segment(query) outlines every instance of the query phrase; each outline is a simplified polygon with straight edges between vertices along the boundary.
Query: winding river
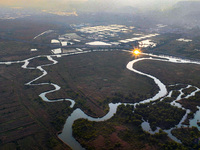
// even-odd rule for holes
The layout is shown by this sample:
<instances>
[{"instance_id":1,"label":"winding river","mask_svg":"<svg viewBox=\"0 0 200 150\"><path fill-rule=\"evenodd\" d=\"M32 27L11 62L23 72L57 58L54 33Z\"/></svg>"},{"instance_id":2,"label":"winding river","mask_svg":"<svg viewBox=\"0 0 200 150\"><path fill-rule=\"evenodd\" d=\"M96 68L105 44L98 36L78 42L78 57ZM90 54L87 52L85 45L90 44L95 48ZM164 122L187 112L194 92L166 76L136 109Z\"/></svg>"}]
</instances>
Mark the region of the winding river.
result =
<instances>
[{"instance_id":1,"label":"winding river","mask_svg":"<svg viewBox=\"0 0 200 150\"><path fill-rule=\"evenodd\" d=\"M42 99L43 101L47 102L70 101L71 103L70 107L73 108L75 104L75 101L71 99L61 99L51 100L46 97L46 94L52 93L56 91L60 90L60 86L53 83L40 83L36 84L35 82L48 74L43 68L44 66L48 66L57 64L58 62L52 58L54 57L58 57L88 53L102 51L109 51L107 50L95 50L91 51L87 51L70 53L66 54L54 55L42 55L26 59L22 61L0 62L0 64L5 65L9 65L17 63L23 63L22 68L27 69L36 69L42 72L42 75L25 84L26 85L31 86L50 85L54 87L54 90L47 91L42 93L39 95ZM152 60L168 62L177 63L187 63L200 64L200 62L191 61L189 60L185 60L168 56L160 56L151 54L143 53L141 54L149 57L145 58L139 58L129 62L126 67L129 70L136 73L147 77L152 79L159 88L159 90L157 94L153 97L148 99L146 99L138 103L133 103L134 107L135 107L139 104L150 103L148 102L153 101L167 97L171 97L172 91L168 92L166 86L157 78L153 76L134 69L134 64L140 61L147 60ZM91 117L86 114L80 109L79 108L75 109L72 113L67 119L61 134L57 136L65 143L75 150L78 150L85 149L73 138L72 133L72 126L75 120L83 118L83 119L87 119L90 121L97 121L95 122L105 121L109 119L116 113L117 109L118 106L122 104L123 103L115 103L117 104L110 103L109 106L109 111L104 117L100 118L95 118ZM52 63L39 66L35 67L28 67L30 61L40 57L45 57ZM195 86L189 85L187 87L180 89L180 95L170 104L172 105L184 109L177 101L180 100L183 94L182 90L190 87L194 87ZM152 131L148 122L144 121L142 125L143 130L147 131L152 134L157 133L159 129L158 127L156 131ZM190 120L190 126L197 126L197 121L200 115L200 107L198 107L199 111L196 112L194 119ZM175 128L175 127L169 130L165 130L163 131L169 134L167 135L175 141L180 143L180 140L179 140L171 134L171 130ZM182 122L187 118L187 116L190 112L190 110L186 110L186 114L185 114L180 122L177 127L181 127ZM195 87L197 89L196 90L184 98L188 98L194 95L195 95L195 93L200 91L199 87ZM124 50L122 51L130 53L132 51Z\"/></svg>"}]
</instances>

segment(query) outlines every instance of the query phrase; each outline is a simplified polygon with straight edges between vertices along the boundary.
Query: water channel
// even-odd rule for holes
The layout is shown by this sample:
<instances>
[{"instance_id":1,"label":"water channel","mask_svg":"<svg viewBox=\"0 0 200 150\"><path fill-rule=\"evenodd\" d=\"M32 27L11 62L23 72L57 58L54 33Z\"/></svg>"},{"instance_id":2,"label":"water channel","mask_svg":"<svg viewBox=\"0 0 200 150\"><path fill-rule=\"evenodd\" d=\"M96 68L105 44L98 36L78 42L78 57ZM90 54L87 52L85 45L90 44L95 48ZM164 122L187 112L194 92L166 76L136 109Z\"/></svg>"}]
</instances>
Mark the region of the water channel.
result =
<instances>
[{"instance_id":1,"label":"water channel","mask_svg":"<svg viewBox=\"0 0 200 150\"><path fill-rule=\"evenodd\" d=\"M46 102L71 101L71 109L75 105L75 101L70 99L63 99L49 100L46 96L46 94L54 92L60 90L60 86L57 85L53 83L44 83L34 84L34 82L47 75L48 73L41 67L53 65L58 63L57 61L52 58L55 57L59 57L71 55L75 55L93 52L91 51L84 51L82 52L76 52L68 54L52 55L43 55L30 58L27 59L22 61L0 62L0 64L9 65L16 63L24 63L21 68L28 69L36 69L41 71L42 73L43 74L24 85L34 86L45 85L50 85L54 87L54 90L47 91L40 94L39 96ZM87 119L90 121L97 121L95 122L105 121L109 119L116 113L117 109L118 106L122 104L123 103L115 103L117 104L110 103L109 106L109 111L104 117L100 118L95 118L91 117L86 114L80 109L79 108L75 109L72 113L67 119L61 134L57 135L62 141L68 145L74 150L80 150L85 149L73 138L72 133L72 126L75 120L80 119ZM159 88L159 90L157 94L153 97L142 101L138 103L133 103L134 107L135 107L139 104L149 103L150 101L154 101L164 97L171 97L171 95L172 91L168 92L166 86L157 78L149 74L144 73L135 69L134 68L134 64L140 61L147 60L152 60L168 62L175 63L187 63L200 64L200 62L191 61L189 60L185 60L168 56L160 56L151 54L143 53L141 54L148 56L147 58L139 58L129 62L126 67L129 70L152 79ZM34 59L40 57L46 57L48 60L52 62L52 63L39 66L35 67L28 67L30 61ZM180 127L182 122L186 119L188 114L189 114L190 110L187 110L180 105L177 101L180 100L182 95L183 95L182 90L184 89L180 89L180 94L171 104L171 105L176 106L185 110L186 110L186 113L178 125L178 127ZM190 120L190 126L196 126L200 131L200 129L197 124L198 118L200 118L200 107L198 107L199 110L195 113L194 119ZM155 134L159 129L158 127L156 131L152 131L148 122L144 121L142 124L142 129L152 134ZM180 140L179 140L171 134L171 130L175 128L175 127L168 130L163 131L169 134L167 135L175 141L180 143ZM196 87L195 86L196 90L195 91L185 97L185 98L189 98L191 96L195 95L195 93L200 91L200 89ZM109 50L94 50L95 52L102 51L104 52ZM192 85L188 85L186 88L192 87ZM131 53L129 52L131 51L124 50L122 51L127 52Z\"/></svg>"}]
</instances>

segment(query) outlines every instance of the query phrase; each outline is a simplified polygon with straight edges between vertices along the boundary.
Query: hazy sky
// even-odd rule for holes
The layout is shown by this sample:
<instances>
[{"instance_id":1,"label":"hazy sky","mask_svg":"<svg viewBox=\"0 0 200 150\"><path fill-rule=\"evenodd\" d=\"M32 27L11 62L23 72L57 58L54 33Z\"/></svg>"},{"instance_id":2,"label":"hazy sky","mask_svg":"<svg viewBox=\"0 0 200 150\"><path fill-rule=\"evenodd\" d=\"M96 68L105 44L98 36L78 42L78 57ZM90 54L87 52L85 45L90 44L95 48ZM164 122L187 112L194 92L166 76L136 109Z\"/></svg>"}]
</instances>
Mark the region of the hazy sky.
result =
<instances>
[{"instance_id":1,"label":"hazy sky","mask_svg":"<svg viewBox=\"0 0 200 150\"><path fill-rule=\"evenodd\" d=\"M64 10L70 9L84 7L84 9L91 9L92 6L95 9L100 9L98 10L105 9L103 10L108 9L116 7L125 6L132 6L137 7L143 9L163 8L170 6L181 0L0 0L0 6L22 7L31 7L45 9L52 9L50 8L59 9L66 9ZM197 1L199 1L199 0L195 0Z\"/></svg>"},{"instance_id":2,"label":"hazy sky","mask_svg":"<svg viewBox=\"0 0 200 150\"><path fill-rule=\"evenodd\" d=\"M34 8L40 8L44 9L55 8L64 8L68 9L71 4L81 4L86 1L88 0L0 0L0 5L3 6L17 7Z\"/></svg>"}]
</instances>

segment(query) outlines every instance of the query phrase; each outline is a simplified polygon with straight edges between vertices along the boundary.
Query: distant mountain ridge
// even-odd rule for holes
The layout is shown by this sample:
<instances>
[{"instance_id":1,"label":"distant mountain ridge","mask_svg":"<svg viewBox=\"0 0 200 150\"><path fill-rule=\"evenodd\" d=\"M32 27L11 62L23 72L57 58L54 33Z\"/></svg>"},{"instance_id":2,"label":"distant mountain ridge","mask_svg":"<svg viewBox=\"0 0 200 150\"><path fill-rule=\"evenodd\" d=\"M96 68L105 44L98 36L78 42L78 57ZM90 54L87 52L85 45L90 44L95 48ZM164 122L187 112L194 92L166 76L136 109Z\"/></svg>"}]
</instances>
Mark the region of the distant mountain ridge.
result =
<instances>
[{"instance_id":1,"label":"distant mountain ridge","mask_svg":"<svg viewBox=\"0 0 200 150\"><path fill-rule=\"evenodd\" d=\"M164 22L164 23L169 24L174 24L182 26L189 28L194 28L192 27L200 26L200 1L179 1L181 2L177 2L171 9L166 10L162 12L160 12L160 15L158 15L157 19Z\"/></svg>"},{"instance_id":2,"label":"distant mountain ridge","mask_svg":"<svg viewBox=\"0 0 200 150\"><path fill-rule=\"evenodd\" d=\"M178 3L174 6L176 7L184 9L186 9L186 8L190 10L196 10L200 11L200 1L179 1L181 2L176 2Z\"/></svg>"}]
</instances>

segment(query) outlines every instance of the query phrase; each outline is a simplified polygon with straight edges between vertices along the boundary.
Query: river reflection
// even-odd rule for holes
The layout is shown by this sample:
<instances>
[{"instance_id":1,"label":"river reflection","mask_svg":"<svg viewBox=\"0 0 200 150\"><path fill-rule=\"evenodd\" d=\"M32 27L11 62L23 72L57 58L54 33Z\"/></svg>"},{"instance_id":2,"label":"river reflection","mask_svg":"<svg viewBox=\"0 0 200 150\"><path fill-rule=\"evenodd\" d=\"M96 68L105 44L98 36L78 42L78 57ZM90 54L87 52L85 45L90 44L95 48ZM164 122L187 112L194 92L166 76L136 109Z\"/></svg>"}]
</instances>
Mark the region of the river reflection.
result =
<instances>
[{"instance_id":1,"label":"river reflection","mask_svg":"<svg viewBox=\"0 0 200 150\"><path fill-rule=\"evenodd\" d=\"M122 103L114 105L115 104L109 104L110 111L109 112L105 117L101 118L93 118L88 116L79 109L76 109L68 119L67 119L62 132L59 136L59 138L69 145L71 148L76 150L83 149L79 143L73 138L72 133L72 126L75 120L80 119L87 119L91 121L96 121L96 122L100 121L104 121L109 119L116 113L117 107ZM159 87L159 90L157 94L153 97L142 101L138 103L130 104L136 106L137 104L141 104L148 103L151 101L154 101L167 95L169 97L170 97L172 92L168 95L167 94L167 90L166 85L165 85L157 78L153 76L139 71L135 69L134 68L134 64L140 61L147 60L152 60L169 62L178 63L191 63L200 64L199 62L194 62L177 58L170 57L164 56L157 56L157 55L142 53L145 55L152 56L149 58L141 58L131 61L126 65L127 69L141 75L146 76L154 80L155 84ZM144 121L142 124L142 128L146 131L152 133L150 134L154 134L158 132L160 128L156 128L158 129L156 131L152 131L150 127L149 123ZM169 129L171 130L163 130L168 134L169 137L175 141L180 143L180 140L179 140L170 133L173 128ZM181 97L181 95L171 104L175 105L179 105L179 107L183 107L178 103L175 102ZM181 121L180 124L185 120L189 111L187 111L186 114ZM189 96L191 96L195 93L193 93ZM156 58L151 58L153 57L158 57Z\"/></svg>"},{"instance_id":2,"label":"river reflection","mask_svg":"<svg viewBox=\"0 0 200 150\"><path fill-rule=\"evenodd\" d=\"M42 93L39 96L44 100L42 101L51 102L55 102L62 101L66 100L71 102L71 109L75 105L75 101L70 99L65 99L49 100L46 96L46 94L54 92L60 90L59 86L53 83L42 83L34 84L34 82L47 75L48 73L41 67L53 65L59 62L53 59L53 57L58 57L57 55L42 55L40 56L33 57L22 61L4 62L0 62L0 64L7 65L9 65L17 63L24 63L21 68L28 69L36 69L41 71L42 75L38 77L27 83L25 84L31 86L50 85L54 87L54 90L47 91ZM101 121L105 121L111 118L116 113L117 109L118 106L122 104L123 103L119 103L115 104L111 103L109 105L109 111L104 117L100 118L95 118L91 117L86 114L80 109L79 108L75 109L72 113L67 119L61 134L57 136L65 143L75 150L84 149L74 138L72 135L72 126L75 120L80 119L87 119L90 121L94 121L98 122ZM134 68L134 64L140 61L147 60L152 60L168 62L177 63L187 63L200 64L200 62L196 62L188 60L185 60L168 56L160 56L151 54L143 53L141 54L149 56L149 58L141 58L131 61L126 65L127 69L136 73L147 77L152 79L159 88L159 90L157 94L153 97L142 101L138 103L132 103L136 108L137 104L140 104L149 103L150 101L154 101L164 97L171 97L172 90L169 94L166 87L158 78L157 78L149 74L144 73L135 69ZM52 63L35 67L28 67L30 61L34 59L41 57L45 57ZM200 131L200 128L198 127L197 122L200 117L200 107L198 107L199 111L197 111L194 117L194 119L190 120L190 126L197 126ZM158 127L156 131L152 131L150 127L149 123L144 121L142 124L142 128L146 131L152 134L154 134L158 132L159 128ZM185 109L176 101L180 100L182 95L183 95L182 90L181 88L180 93L181 93L177 98L177 99L172 102L171 105L179 107L183 109ZM93 52L91 51L84 51L82 52L76 52L68 54L60 54L59 57L80 54ZM179 140L174 137L171 133L172 128L169 130L164 130L168 135L169 137L178 142L180 142ZM179 127L180 127L182 122L186 119L188 114L191 110L186 110L186 114L183 117L178 126ZM191 96L195 95L196 92L200 91L200 89L196 87L194 88L198 89L185 97L185 98L189 98ZM110 51L108 50L92 50L97 52L100 51ZM131 52L126 50L121 50L125 52ZM192 85L188 85L189 88ZM112 51L114 50L109 50ZM154 57L156 58L151 58Z\"/></svg>"}]
</instances>

